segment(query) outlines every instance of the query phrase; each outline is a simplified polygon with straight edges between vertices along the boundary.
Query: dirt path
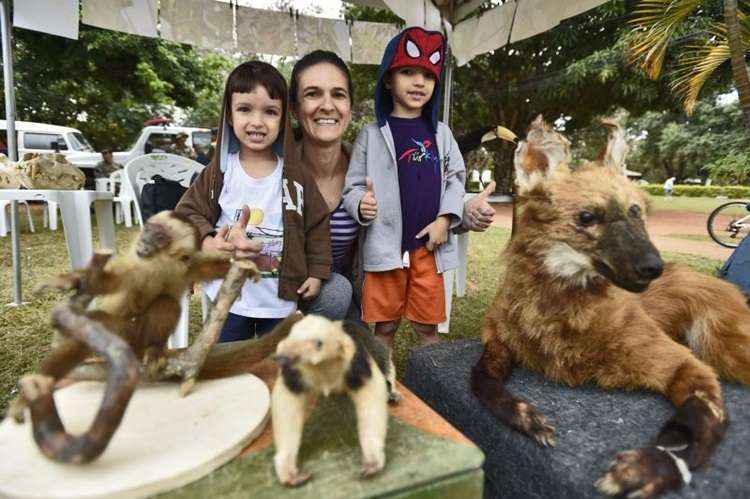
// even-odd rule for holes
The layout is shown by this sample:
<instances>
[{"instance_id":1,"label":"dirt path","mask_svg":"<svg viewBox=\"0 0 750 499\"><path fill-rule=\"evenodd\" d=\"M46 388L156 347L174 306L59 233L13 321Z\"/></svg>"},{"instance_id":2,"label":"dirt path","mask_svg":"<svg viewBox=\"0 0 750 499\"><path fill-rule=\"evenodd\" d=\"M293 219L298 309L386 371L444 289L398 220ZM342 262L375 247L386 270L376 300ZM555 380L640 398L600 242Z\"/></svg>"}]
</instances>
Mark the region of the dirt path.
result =
<instances>
[{"instance_id":1,"label":"dirt path","mask_svg":"<svg viewBox=\"0 0 750 499\"><path fill-rule=\"evenodd\" d=\"M686 253L724 261L731 255L732 249L722 247L712 241L690 240L675 236L681 235L690 236L703 236L708 237L706 226L707 215L698 213L663 211L650 214L647 224L648 230L654 243L660 251ZM493 225L511 229L512 215L511 207L507 205L499 205L495 207L497 215Z\"/></svg>"}]
</instances>

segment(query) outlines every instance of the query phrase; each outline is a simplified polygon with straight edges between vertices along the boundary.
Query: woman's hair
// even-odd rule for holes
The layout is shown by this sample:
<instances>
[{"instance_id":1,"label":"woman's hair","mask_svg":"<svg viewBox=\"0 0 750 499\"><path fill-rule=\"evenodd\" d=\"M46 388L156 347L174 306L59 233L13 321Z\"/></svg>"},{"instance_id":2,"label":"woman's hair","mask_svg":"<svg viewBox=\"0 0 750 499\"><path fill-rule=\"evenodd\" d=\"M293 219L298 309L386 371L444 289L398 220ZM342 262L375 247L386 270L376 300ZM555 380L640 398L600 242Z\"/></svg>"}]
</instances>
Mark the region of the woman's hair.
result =
<instances>
[{"instance_id":1,"label":"woman's hair","mask_svg":"<svg viewBox=\"0 0 750 499\"><path fill-rule=\"evenodd\" d=\"M288 99L288 95L286 82L282 74L270 64L260 61L248 61L237 66L230 74L225 85L224 98L224 108L227 112L226 119L228 120L231 114L231 101L233 93L250 93L259 85L264 87L272 99L280 99L282 104L281 129L282 133L286 118Z\"/></svg>"},{"instance_id":2,"label":"woman's hair","mask_svg":"<svg viewBox=\"0 0 750 499\"><path fill-rule=\"evenodd\" d=\"M299 89L299 77L302 72L307 69L318 64L327 63L336 67L346 76L350 102L353 103L354 99L354 91L352 79L349 69L345 62L334 52L322 50L315 50L302 57L294 66L291 75L289 91L289 99L291 104L296 106L298 103L297 96Z\"/></svg>"}]
</instances>

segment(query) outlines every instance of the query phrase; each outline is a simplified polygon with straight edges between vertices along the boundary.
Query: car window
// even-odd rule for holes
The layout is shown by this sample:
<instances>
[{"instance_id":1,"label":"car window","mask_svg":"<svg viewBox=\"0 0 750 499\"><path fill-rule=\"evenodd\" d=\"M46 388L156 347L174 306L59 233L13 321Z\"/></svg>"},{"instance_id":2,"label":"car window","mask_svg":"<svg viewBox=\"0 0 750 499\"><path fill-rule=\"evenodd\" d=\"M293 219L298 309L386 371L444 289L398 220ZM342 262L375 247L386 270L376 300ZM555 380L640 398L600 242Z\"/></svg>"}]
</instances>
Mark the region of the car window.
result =
<instances>
[{"instance_id":1,"label":"car window","mask_svg":"<svg viewBox=\"0 0 750 499\"><path fill-rule=\"evenodd\" d=\"M165 152L170 150L176 139L176 134L164 133L152 133L148 138L146 144L146 152Z\"/></svg>"},{"instance_id":2,"label":"car window","mask_svg":"<svg viewBox=\"0 0 750 499\"><path fill-rule=\"evenodd\" d=\"M61 134L34 133L26 132L24 135L24 148L29 149L54 150L52 143L57 142L59 145L60 150L67 150L68 148Z\"/></svg>"},{"instance_id":3,"label":"car window","mask_svg":"<svg viewBox=\"0 0 750 499\"><path fill-rule=\"evenodd\" d=\"M94 149L82 134L78 132L74 132L69 134L71 145L73 149L79 151L94 152Z\"/></svg>"},{"instance_id":4,"label":"car window","mask_svg":"<svg viewBox=\"0 0 750 499\"><path fill-rule=\"evenodd\" d=\"M201 148L204 149L209 147L211 143L211 131L194 131L192 134L193 147Z\"/></svg>"}]
</instances>

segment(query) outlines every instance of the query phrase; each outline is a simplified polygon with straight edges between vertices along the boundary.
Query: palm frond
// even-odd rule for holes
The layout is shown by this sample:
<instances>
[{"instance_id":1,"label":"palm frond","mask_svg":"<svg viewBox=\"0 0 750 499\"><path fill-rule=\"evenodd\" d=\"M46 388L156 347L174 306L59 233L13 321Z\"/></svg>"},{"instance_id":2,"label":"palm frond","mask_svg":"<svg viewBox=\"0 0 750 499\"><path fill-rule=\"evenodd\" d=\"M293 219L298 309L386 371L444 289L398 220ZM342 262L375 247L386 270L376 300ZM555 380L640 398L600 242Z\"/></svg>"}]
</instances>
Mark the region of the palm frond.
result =
<instances>
[{"instance_id":1,"label":"palm frond","mask_svg":"<svg viewBox=\"0 0 750 499\"><path fill-rule=\"evenodd\" d=\"M642 0L636 5L632 19L628 22L633 28L634 35L630 45L630 52L629 57L631 64L636 64L643 68L649 76L654 79L658 78L661 73L668 46L672 37L682 22L705 0Z\"/></svg>"}]
</instances>

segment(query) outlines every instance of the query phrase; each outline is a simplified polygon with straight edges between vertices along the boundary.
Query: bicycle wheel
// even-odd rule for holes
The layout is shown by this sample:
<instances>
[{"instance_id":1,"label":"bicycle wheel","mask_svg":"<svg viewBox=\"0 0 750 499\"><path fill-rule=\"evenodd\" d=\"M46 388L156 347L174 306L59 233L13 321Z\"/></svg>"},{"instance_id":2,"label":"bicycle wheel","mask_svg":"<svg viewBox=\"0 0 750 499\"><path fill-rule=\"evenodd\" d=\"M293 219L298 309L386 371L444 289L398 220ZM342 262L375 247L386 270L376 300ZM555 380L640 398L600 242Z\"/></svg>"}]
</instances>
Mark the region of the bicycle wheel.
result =
<instances>
[{"instance_id":1,"label":"bicycle wheel","mask_svg":"<svg viewBox=\"0 0 750 499\"><path fill-rule=\"evenodd\" d=\"M736 248L744 237L750 232L750 202L746 201L732 201L719 206L709 215L707 223L707 229L710 236L715 242L722 246L730 248Z\"/></svg>"}]
</instances>

